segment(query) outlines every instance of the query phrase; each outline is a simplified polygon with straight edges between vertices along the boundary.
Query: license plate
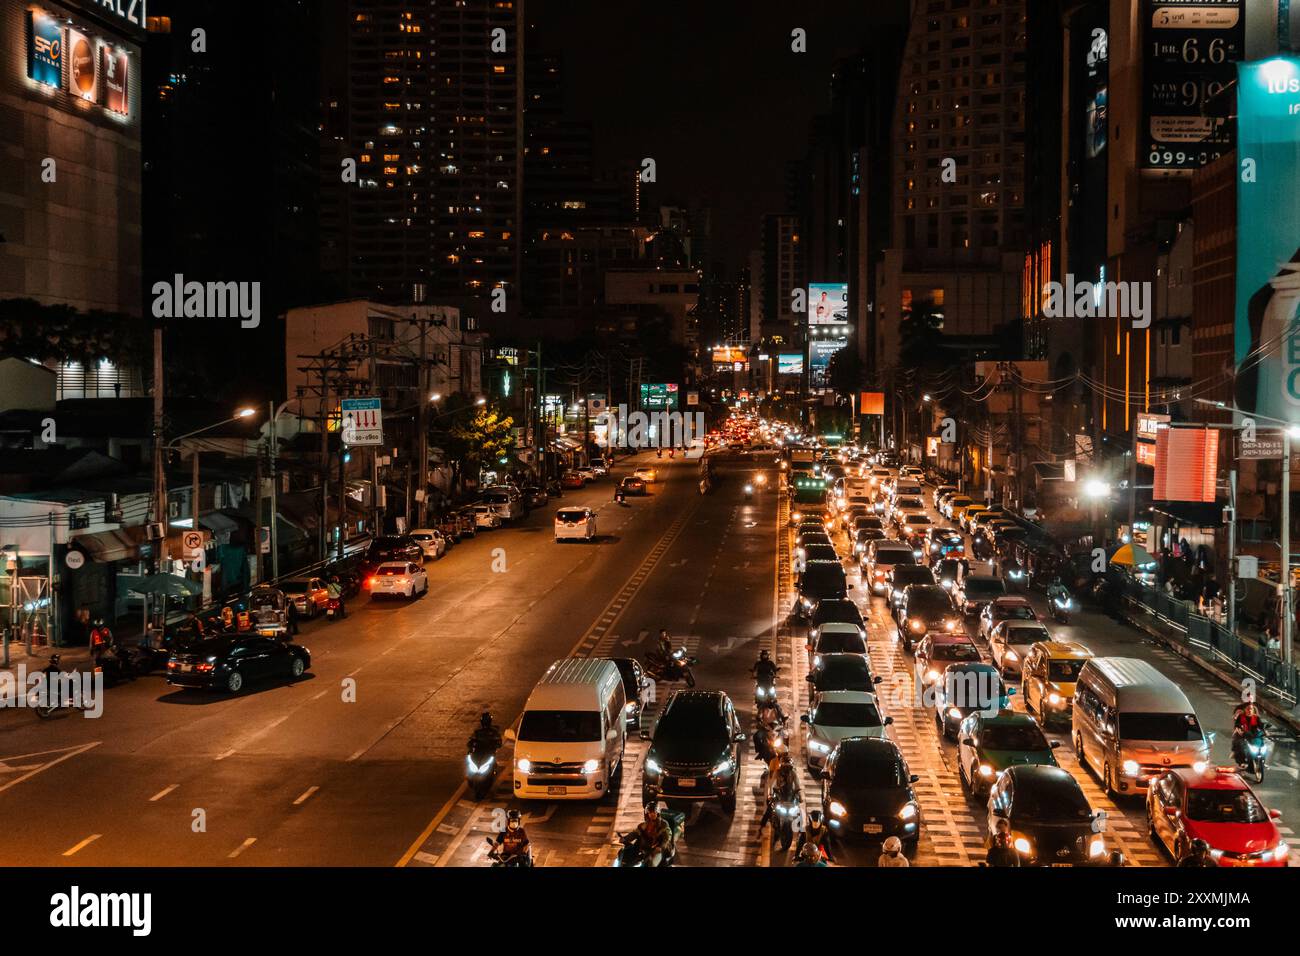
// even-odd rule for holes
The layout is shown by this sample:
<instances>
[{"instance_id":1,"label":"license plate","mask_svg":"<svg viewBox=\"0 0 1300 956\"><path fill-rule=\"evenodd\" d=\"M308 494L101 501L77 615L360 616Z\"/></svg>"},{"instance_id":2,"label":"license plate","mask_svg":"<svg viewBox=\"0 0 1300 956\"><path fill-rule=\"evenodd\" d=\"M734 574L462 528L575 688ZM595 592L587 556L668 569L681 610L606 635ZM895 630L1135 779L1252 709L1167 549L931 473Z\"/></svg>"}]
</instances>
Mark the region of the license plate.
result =
<instances>
[{"instance_id":1,"label":"license plate","mask_svg":"<svg viewBox=\"0 0 1300 956\"><path fill-rule=\"evenodd\" d=\"M561 786L548 786L547 791L548 795L552 795L561 796L567 794L567 787Z\"/></svg>"},{"instance_id":2,"label":"license plate","mask_svg":"<svg viewBox=\"0 0 1300 956\"><path fill-rule=\"evenodd\" d=\"M1073 865L1069 863L1052 863L1051 866L1054 867L1070 867Z\"/></svg>"},{"instance_id":3,"label":"license plate","mask_svg":"<svg viewBox=\"0 0 1300 956\"><path fill-rule=\"evenodd\" d=\"M697 781L693 778L678 778L677 782L677 786L684 788L695 788Z\"/></svg>"},{"instance_id":4,"label":"license plate","mask_svg":"<svg viewBox=\"0 0 1300 956\"><path fill-rule=\"evenodd\" d=\"M878 823L867 823L869 824L864 824L862 828L864 833L879 833L883 832L883 825Z\"/></svg>"},{"instance_id":5,"label":"license plate","mask_svg":"<svg viewBox=\"0 0 1300 956\"><path fill-rule=\"evenodd\" d=\"M193 665L188 663L180 665L180 670L183 672L191 672L193 669Z\"/></svg>"}]
</instances>

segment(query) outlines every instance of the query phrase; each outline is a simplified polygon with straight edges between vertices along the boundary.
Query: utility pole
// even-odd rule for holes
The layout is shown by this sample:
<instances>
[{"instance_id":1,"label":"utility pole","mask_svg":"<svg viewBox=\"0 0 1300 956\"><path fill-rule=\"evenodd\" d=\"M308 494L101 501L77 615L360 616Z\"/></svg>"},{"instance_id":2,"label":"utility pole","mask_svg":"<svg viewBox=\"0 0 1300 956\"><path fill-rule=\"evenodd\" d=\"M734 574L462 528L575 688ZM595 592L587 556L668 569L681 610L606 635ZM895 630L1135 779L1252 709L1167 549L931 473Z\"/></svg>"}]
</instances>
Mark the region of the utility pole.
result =
<instances>
[{"instance_id":1,"label":"utility pole","mask_svg":"<svg viewBox=\"0 0 1300 956\"><path fill-rule=\"evenodd\" d=\"M153 572L159 573L162 566L162 554L165 541L167 514L167 495L165 469L164 424L163 337L161 326L155 326L153 337L153 421L154 521L154 529L151 535Z\"/></svg>"},{"instance_id":2,"label":"utility pole","mask_svg":"<svg viewBox=\"0 0 1300 956\"><path fill-rule=\"evenodd\" d=\"M1229 505L1230 519L1228 523L1228 592L1226 597L1227 623L1229 633L1235 635L1235 614L1237 571L1236 548L1236 533L1237 513L1236 504L1237 472L1235 468L1229 471Z\"/></svg>"},{"instance_id":3,"label":"utility pole","mask_svg":"<svg viewBox=\"0 0 1300 956\"><path fill-rule=\"evenodd\" d=\"M266 581L266 562L262 552L261 545L260 531L263 512L262 469L261 456L255 458L255 468L254 487L256 506L254 523L256 538L256 567L257 579L259 583ZM274 524L274 507L272 512L272 524ZM274 531L272 531L272 542L274 542ZM272 554L274 554L274 543L272 543Z\"/></svg>"},{"instance_id":4,"label":"utility pole","mask_svg":"<svg viewBox=\"0 0 1300 956\"><path fill-rule=\"evenodd\" d=\"M427 376L427 333L429 318L426 316L419 320L420 334L418 376L418 440L417 445L415 509L417 520L415 527L424 528L427 520L428 456L428 409L431 398ZM411 513L408 509L407 514L409 519Z\"/></svg>"}]
</instances>

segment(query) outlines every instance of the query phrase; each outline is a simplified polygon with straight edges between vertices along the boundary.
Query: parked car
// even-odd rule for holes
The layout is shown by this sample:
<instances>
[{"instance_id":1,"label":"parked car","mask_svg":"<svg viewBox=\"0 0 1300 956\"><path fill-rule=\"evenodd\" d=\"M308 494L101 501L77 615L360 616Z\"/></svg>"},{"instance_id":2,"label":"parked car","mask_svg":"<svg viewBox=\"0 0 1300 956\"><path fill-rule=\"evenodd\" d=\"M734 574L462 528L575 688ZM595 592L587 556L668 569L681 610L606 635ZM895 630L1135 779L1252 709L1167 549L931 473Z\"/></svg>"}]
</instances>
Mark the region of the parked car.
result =
<instances>
[{"instance_id":1,"label":"parked car","mask_svg":"<svg viewBox=\"0 0 1300 956\"><path fill-rule=\"evenodd\" d=\"M286 598L293 602L298 615L306 619L312 619L324 612L328 599L328 589L324 580L319 577L299 577L286 580L279 585L279 589L285 594Z\"/></svg>"},{"instance_id":2,"label":"parked car","mask_svg":"<svg viewBox=\"0 0 1300 956\"><path fill-rule=\"evenodd\" d=\"M580 472L572 470L567 470L561 476L560 482L562 487L566 489L582 489L586 484L586 480Z\"/></svg>"},{"instance_id":3,"label":"parked car","mask_svg":"<svg viewBox=\"0 0 1300 956\"><path fill-rule=\"evenodd\" d=\"M377 536L371 543L366 553L366 563L370 572L384 562L397 561L422 562L424 558L424 551L420 544L409 535Z\"/></svg>"},{"instance_id":4,"label":"parked car","mask_svg":"<svg viewBox=\"0 0 1300 956\"><path fill-rule=\"evenodd\" d=\"M218 636L189 644L172 655L166 666L166 679L169 684L189 689L217 689L236 695L250 682L276 677L299 678L310 668L310 652L304 647L287 641L248 634L232 637Z\"/></svg>"},{"instance_id":5,"label":"parked car","mask_svg":"<svg viewBox=\"0 0 1300 956\"><path fill-rule=\"evenodd\" d=\"M420 546L426 559L436 560L445 554L448 546L448 541L439 529L415 529L409 532L410 537L416 541Z\"/></svg>"},{"instance_id":6,"label":"parked car","mask_svg":"<svg viewBox=\"0 0 1300 956\"><path fill-rule=\"evenodd\" d=\"M425 595L428 590L428 576L422 563L406 562L386 562L378 567L370 580L371 599L376 599L381 596L403 596L410 598Z\"/></svg>"},{"instance_id":7,"label":"parked car","mask_svg":"<svg viewBox=\"0 0 1300 956\"><path fill-rule=\"evenodd\" d=\"M540 486L534 485L528 485L520 490L529 508L544 507L548 502L550 497L546 489Z\"/></svg>"},{"instance_id":8,"label":"parked car","mask_svg":"<svg viewBox=\"0 0 1300 956\"><path fill-rule=\"evenodd\" d=\"M554 535L557 543L564 540L593 540L597 534L597 516L594 510L584 507L565 507L556 512L554 522Z\"/></svg>"}]
</instances>

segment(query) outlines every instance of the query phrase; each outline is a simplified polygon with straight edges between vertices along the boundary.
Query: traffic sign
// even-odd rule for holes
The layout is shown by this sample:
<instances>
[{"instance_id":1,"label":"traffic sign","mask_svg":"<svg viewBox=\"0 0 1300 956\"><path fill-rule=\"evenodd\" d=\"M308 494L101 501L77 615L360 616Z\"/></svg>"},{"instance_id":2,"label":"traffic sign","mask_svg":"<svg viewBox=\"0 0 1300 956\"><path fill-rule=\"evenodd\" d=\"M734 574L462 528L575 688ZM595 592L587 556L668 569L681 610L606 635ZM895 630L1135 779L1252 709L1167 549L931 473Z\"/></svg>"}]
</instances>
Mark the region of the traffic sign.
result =
<instances>
[{"instance_id":1,"label":"traffic sign","mask_svg":"<svg viewBox=\"0 0 1300 956\"><path fill-rule=\"evenodd\" d=\"M375 446L383 444L381 399L377 398L351 398L341 400L342 434L344 444L362 446L368 445Z\"/></svg>"},{"instance_id":2,"label":"traffic sign","mask_svg":"<svg viewBox=\"0 0 1300 956\"><path fill-rule=\"evenodd\" d=\"M204 537L201 531L192 530L185 532L182 536L182 544L184 557L188 560L202 556L204 549Z\"/></svg>"}]
</instances>

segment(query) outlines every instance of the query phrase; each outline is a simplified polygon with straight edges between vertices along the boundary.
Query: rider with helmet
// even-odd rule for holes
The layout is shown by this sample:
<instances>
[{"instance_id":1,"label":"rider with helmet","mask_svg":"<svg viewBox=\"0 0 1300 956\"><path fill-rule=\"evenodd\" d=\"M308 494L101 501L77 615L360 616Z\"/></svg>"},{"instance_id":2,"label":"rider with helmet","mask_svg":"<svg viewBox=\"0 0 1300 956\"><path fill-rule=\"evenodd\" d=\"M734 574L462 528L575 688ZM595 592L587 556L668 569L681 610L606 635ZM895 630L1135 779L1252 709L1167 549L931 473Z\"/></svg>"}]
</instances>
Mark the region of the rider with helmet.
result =
<instances>
[{"instance_id":1,"label":"rider with helmet","mask_svg":"<svg viewBox=\"0 0 1300 956\"><path fill-rule=\"evenodd\" d=\"M1019 867L1021 862L1018 852L1014 848L1011 836L1009 821L1005 818L997 818L996 831L992 838L986 856L986 864L991 867Z\"/></svg>"},{"instance_id":2,"label":"rider with helmet","mask_svg":"<svg viewBox=\"0 0 1300 956\"><path fill-rule=\"evenodd\" d=\"M771 777L770 793L766 810L759 827L760 831L774 815L776 807L775 794L793 791L796 797L801 796L801 787L797 771L795 770L791 756L788 751L782 751L777 761L777 766Z\"/></svg>"},{"instance_id":3,"label":"rider with helmet","mask_svg":"<svg viewBox=\"0 0 1300 956\"><path fill-rule=\"evenodd\" d=\"M502 863L506 865L530 865L531 848L529 838L523 825L520 810L512 809L507 812L506 828L498 836L493 844Z\"/></svg>"},{"instance_id":4,"label":"rider with helmet","mask_svg":"<svg viewBox=\"0 0 1300 956\"><path fill-rule=\"evenodd\" d=\"M901 840L896 836L890 836L883 842L882 852L877 861L877 867L909 867L910 864L903 852Z\"/></svg>"},{"instance_id":5,"label":"rider with helmet","mask_svg":"<svg viewBox=\"0 0 1300 956\"><path fill-rule=\"evenodd\" d=\"M1241 764L1246 763L1245 741L1260 732L1263 727L1263 723L1259 715L1258 708L1253 700L1247 700L1235 709L1233 719L1232 754L1236 763Z\"/></svg>"},{"instance_id":6,"label":"rider with helmet","mask_svg":"<svg viewBox=\"0 0 1300 956\"><path fill-rule=\"evenodd\" d=\"M772 661L768 650L762 650L758 660L753 666L751 671L752 675L758 682L768 684L775 682L778 670L776 663Z\"/></svg>"},{"instance_id":7,"label":"rider with helmet","mask_svg":"<svg viewBox=\"0 0 1300 956\"><path fill-rule=\"evenodd\" d=\"M830 829L825 822L820 810L810 810L807 814L806 824L804 830L800 835L795 851L797 857L801 854L805 846L810 846L828 861L834 862L834 858L830 848Z\"/></svg>"},{"instance_id":8,"label":"rider with helmet","mask_svg":"<svg viewBox=\"0 0 1300 956\"><path fill-rule=\"evenodd\" d=\"M644 822L637 827L635 834L644 855L647 867L660 867L672 841L671 827L659 812L657 802L651 801L644 806Z\"/></svg>"},{"instance_id":9,"label":"rider with helmet","mask_svg":"<svg viewBox=\"0 0 1300 956\"><path fill-rule=\"evenodd\" d=\"M494 752L502 746L503 738L501 730L494 724L493 717L490 711L485 710L481 715L479 725L473 732L470 739L470 748L477 750L489 750Z\"/></svg>"},{"instance_id":10,"label":"rider with helmet","mask_svg":"<svg viewBox=\"0 0 1300 956\"><path fill-rule=\"evenodd\" d=\"M1178 867L1214 867L1218 865L1211 855L1211 848L1206 840L1198 838L1191 841L1187 854L1178 862Z\"/></svg>"}]
</instances>

